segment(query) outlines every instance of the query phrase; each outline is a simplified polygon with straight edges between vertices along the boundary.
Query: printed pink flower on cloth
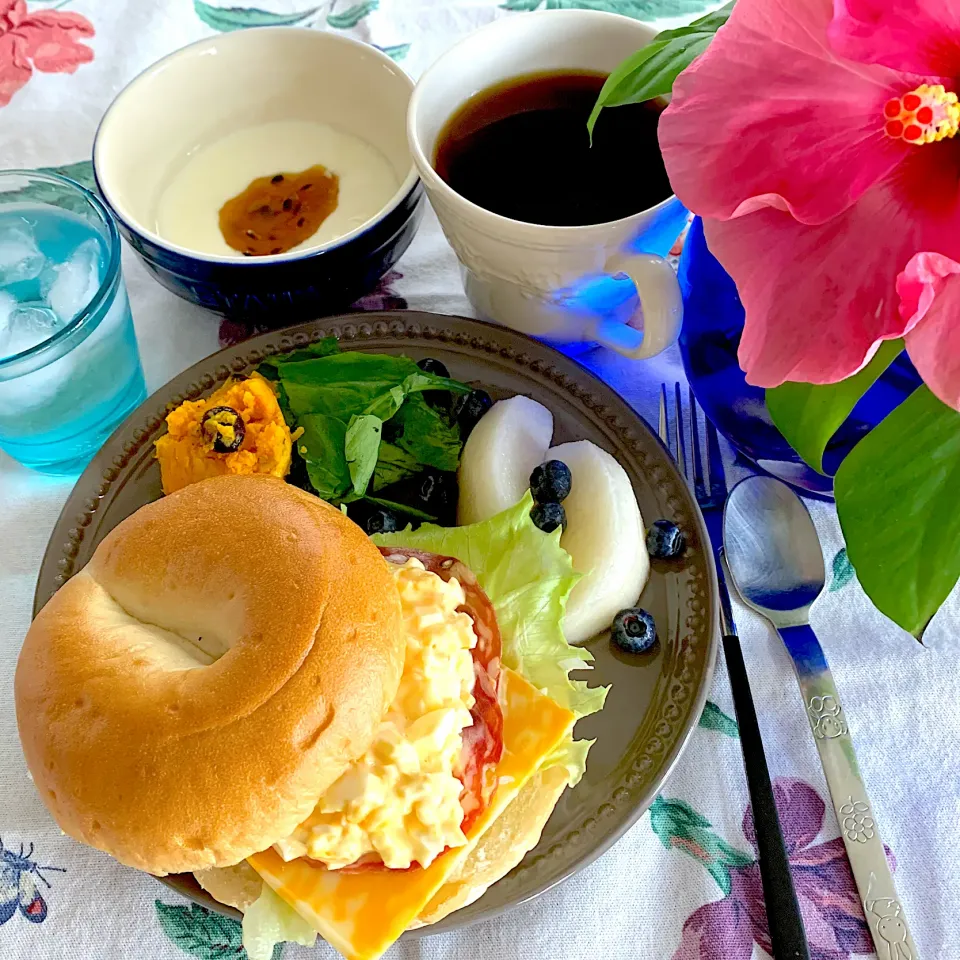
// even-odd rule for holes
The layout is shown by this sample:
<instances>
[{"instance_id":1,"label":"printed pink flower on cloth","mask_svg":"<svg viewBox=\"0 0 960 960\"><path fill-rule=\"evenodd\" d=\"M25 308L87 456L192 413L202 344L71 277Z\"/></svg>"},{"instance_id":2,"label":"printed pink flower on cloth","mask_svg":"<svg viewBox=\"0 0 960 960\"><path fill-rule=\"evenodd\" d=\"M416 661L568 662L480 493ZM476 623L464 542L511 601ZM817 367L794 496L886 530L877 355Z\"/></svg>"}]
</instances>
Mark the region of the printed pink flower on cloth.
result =
<instances>
[{"instance_id":1,"label":"printed pink flower on cloth","mask_svg":"<svg viewBox=\"0 0 960 960\"><path fill-rule=\"evenodd\" d=\"M33 68L43 72L73 73L79 65L93 61L94 51L78 40L94 36L94 28L86 18L76 13L54 10L28 12L25 0L0 0L0 107L7 105L15 93L23 87L31 77Z\"/></svg>"},{"instance_id":2,"label":"printed pink flower on cloth","mask_svg":"<svg viewBox=\"0 0 960 960\"><path fill-rule=\"evenodd\" d=\"M882 341L907 335L907 350L922 377L941 400L960 410L960 363L940 356L941 351L960 351L960 311L953 312L951 296L922 311L901 309L896 280L917 253L960 261L960 136L960 109L955 92L960 74L960 0L740 0L704 54L676 80L672 102L660 120L660 140L672 185L682 202L703 218L707 244L736 282L747 316L738 357L750 383L767 387L789 380L828 384L848 377L868 363ZM945 291L954 284L940 278Z\"/></svg>"}]
</instances>

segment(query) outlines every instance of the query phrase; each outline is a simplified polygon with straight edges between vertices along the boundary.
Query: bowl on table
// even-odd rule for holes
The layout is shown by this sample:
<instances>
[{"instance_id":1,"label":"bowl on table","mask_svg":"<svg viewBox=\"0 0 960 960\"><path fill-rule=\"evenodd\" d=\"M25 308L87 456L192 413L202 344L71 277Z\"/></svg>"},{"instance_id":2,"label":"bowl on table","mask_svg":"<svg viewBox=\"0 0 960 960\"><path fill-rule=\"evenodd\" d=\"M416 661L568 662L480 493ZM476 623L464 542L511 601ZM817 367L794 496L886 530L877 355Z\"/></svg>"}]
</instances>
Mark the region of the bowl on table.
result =
<instances>
[{"instance_id":1,"label":"bowl on table","mask_svg":"<svg viewBox=\"0 0 960 960\"><path fill-rule=\"evenodd\" d=\"M413 84L404 72L376 48L342 36L304 28L258 28L221 35L192 44L162 59L132 81L109 106L95 137L93 157L96 182L123 235L161 284L183 298L230 317L262 320L328 313L370 291L410 244L422 214L422 189L410 155L405 132L405 112ZM255 254L229 246L221 229L221 208L258 178L300 172L319 163L339 176L339 200L314 234L288 250Z\"/></svg>"}]
</instances>

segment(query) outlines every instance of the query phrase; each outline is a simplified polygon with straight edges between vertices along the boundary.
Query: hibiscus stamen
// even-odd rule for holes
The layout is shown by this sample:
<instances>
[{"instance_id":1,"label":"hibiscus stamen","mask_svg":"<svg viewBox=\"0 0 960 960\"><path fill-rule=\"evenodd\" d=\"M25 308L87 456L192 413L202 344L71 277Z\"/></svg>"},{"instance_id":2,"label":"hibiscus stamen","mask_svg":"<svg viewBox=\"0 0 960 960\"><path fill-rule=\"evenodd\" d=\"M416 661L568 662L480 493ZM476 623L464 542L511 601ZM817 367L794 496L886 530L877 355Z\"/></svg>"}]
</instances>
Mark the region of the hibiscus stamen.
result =
<instances>
[{"instance_id":1,"label":"hibiscus stamen","mask_svg":"<svg viewBox=\"0 0 960 960\"><path fill-rule=\"evenodd\" d=\"M944 86L923 84L902 96L888 100L884 106L884 133L894 139L902 139L911 144L921 145L952 137L960 130L960 106L956 92L946 92Z\"/></svg>"}]
</instances>

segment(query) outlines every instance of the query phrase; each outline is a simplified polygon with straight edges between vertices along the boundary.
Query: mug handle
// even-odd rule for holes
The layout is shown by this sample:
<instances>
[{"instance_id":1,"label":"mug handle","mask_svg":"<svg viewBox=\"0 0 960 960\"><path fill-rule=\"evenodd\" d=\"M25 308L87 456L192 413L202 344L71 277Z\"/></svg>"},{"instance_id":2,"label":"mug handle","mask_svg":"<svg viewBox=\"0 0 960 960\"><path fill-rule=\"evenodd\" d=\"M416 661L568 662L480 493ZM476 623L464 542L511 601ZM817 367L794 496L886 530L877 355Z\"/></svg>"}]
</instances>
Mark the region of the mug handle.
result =
<instances>
[{"instance_id":1,"label":"mug handle","mask_svg":"<svg viewBox=\"0 0 960 960\"><path fill-rule=\"evenodd\" d=\"M641 305L634 315L643 319L643 329L639 330L622 322L607 319L598 322L595 332L597 341L631 359L644 359L656 355L674 343L679 335L683 313L682 297L675 271L666 259L652 253L616 254L605 266L605 272L610 274L623 273L634 282Z\"/></svg>"}]
</instances>

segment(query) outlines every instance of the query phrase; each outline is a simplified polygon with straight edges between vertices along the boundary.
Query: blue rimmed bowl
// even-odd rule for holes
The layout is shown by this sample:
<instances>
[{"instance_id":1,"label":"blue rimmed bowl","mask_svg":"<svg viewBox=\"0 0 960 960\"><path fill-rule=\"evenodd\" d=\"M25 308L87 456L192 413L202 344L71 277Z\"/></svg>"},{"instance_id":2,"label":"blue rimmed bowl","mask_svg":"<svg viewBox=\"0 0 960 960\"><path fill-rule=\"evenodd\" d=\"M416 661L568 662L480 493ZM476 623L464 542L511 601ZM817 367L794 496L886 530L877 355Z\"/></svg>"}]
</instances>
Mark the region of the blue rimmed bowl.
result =
<instances>
[{"instance_id":1,"label":"blue rimmed bowl","mask_svg":"<svg viewBox=\"0 0 960 960\"><path fill-rule=\"evenodd\" d=\"M377 49L346 37L309 28L254 28L213 37L185 47L146 69L119 94L103 117L94 142L93 159L97 185L124 236L159 282L179 296L228 317L280 324L331 312L368 293L401 256L414 236L422 214L423 192L407 144L404 115L414 83L391 59ZM157 231L158 208L166 186L196 150L240 129L279 120L320 121L360 138L379 150L393 169L400 187L375 215L338 239L270 256L212 255L165 240Z\"/></svg>"}]
</instances>

